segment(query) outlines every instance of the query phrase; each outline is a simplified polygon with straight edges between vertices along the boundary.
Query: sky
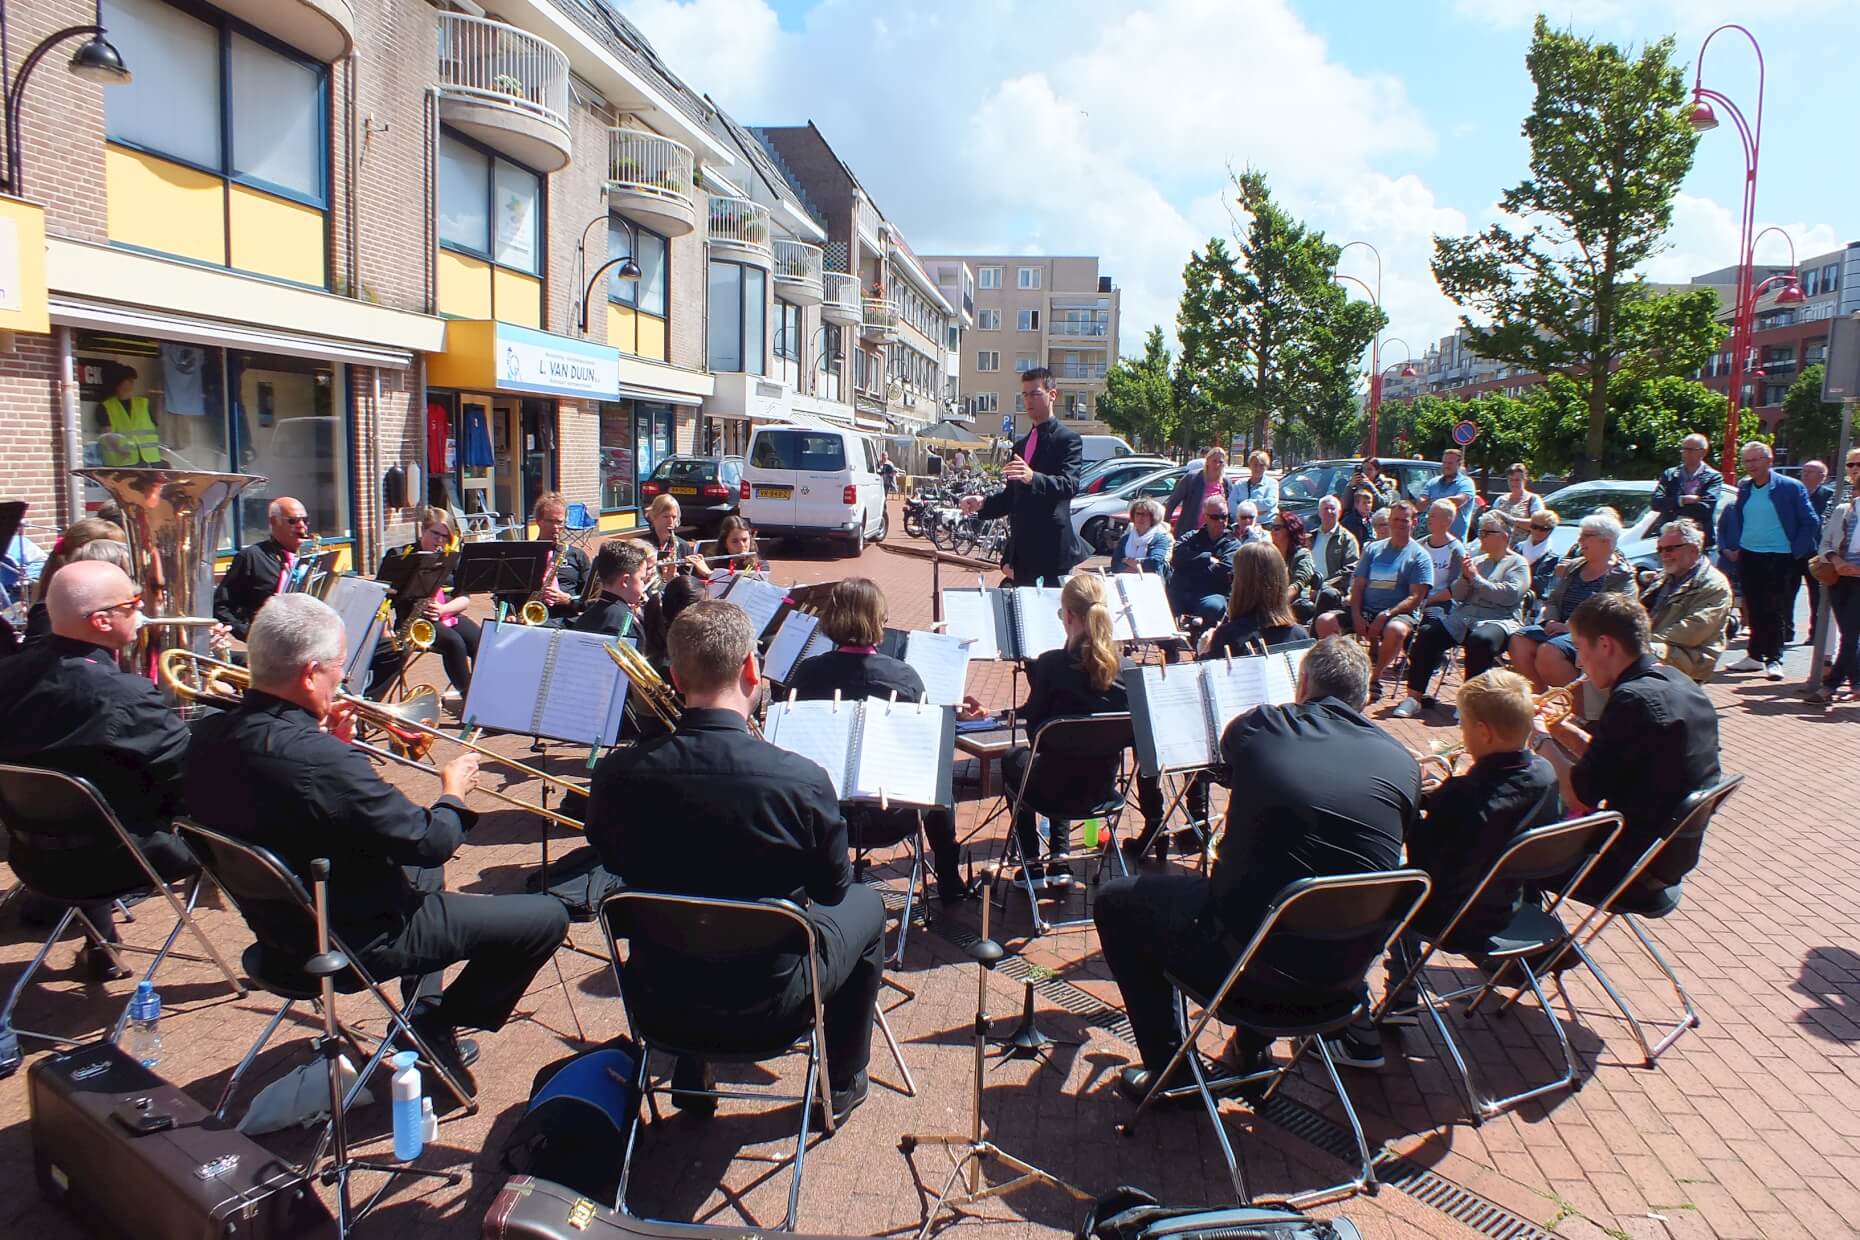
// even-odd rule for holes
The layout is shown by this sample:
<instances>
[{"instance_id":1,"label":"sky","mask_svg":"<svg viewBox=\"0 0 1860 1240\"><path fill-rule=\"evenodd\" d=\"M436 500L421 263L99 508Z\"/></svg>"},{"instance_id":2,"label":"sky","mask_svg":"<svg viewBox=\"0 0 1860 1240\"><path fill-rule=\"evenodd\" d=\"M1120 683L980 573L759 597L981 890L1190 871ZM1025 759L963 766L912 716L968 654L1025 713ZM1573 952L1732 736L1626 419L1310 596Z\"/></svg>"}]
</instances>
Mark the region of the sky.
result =
<instances>
[{"instance_id":1,"label":"sky","mask_svg":"<svg viewBox=\"0 0 1860 1240\"><path fill-rule=\"evenodd\" d=\"M1383 360L1421 352L1456 325L1458 310L1437 288L1429 268L1433 235L1473 232L1496 218L1498 198L1526 175L1528 151L1519 129L1532 97L1524 61L1536 12L1583 35L1637 47L1670 34L1689 79L1704 37L1725 20L1744 19L1762 44L1767 70L1757 224L1783 227L1804 259L1860 239L1860 177L1850 81L1840 71L1860 42L1860 0L1546 0L917 0L616 0L674 71L748 125L815 123L918 253L1095 254L1123 292L1121 351L1134 354L1152 324L1172 334L1183 266L1192 250L1232 231L1230 170L1251 165L1267 173L1276 198L1335 243L1364 240L1381 252L1381 300L1391 319ZM1648 265L1649 278L1676 281L1735 262L1744 159L1729 121L1703 136L1663 252ZM1756 53L1734 30L1710 43L1704 83L1756 113ZM1376 284L1376 258L1360 246L1345 253L1340 270ZM1788 245L1771 233L1757 249L1758 263L1787 261Z\"/></svg>"}]
</instances>

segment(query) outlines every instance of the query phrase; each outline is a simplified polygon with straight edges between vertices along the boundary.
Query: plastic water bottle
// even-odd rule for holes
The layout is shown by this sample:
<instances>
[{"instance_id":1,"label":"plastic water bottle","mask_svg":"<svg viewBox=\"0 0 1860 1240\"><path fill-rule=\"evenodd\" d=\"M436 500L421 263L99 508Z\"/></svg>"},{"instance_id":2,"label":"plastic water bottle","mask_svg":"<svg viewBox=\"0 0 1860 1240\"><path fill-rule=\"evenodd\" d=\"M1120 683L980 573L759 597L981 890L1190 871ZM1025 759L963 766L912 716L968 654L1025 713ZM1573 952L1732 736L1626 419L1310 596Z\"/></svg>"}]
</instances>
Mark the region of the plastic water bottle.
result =
<instances>
[{"instance_id":1,"label":"plastic water bottle","mask_svg":"<svg viewBox=\"0 0 1860 1240\"><path fill-rule=\"evenodd\" d=\"M416 1064L417 1054L412 1051L401 1051L392 1058L395 1069L391 1084L393 1137L395 1157L403 1161L410 1161L420 1157L424 1147L422 1131L422 1080Z\"/></svg>"},{"instance_id":2,"label":"plastic water bottle","mask_svg":"<svg viewBox=\"0 0 1860 1240\"><path fill-rule=\"evenodd\" d=\"M130 1004L129 1021L125 1033L123 1048L126 1054L146 1067L152 1068L160 1061L162 1053L162 1041L158 1022L161 1014L160 998L150 982L144 979L138 985Z\"/></svg>"}]
</instances>

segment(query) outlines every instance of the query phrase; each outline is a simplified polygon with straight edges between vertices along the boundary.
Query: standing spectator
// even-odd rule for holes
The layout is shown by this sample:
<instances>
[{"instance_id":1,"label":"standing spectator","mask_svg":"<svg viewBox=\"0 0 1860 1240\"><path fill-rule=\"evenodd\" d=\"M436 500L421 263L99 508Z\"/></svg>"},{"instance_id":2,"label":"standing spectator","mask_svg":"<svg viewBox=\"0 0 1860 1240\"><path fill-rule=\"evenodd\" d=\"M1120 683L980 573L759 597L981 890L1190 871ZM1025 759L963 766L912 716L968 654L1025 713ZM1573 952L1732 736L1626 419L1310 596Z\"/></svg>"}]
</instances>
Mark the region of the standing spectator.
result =
<instances>
[{"instance_id":1,"label":"standing spectator","mask_svg":"<svg viewBox=\"0 0 1860 1240\"><path fill-rule=\"evenodd\" d=\"M898 490L897 477L897 467L889 456L888 451L881 451L880 457L879 472L883 481L885 491L887 495L894 493ZM962 467L959 454L957 467L959 471Z\"/></svg>"},{"instance_id":2,"label":"standing spectator","mask_svg":"<svg viewBox=\"0 0 1860 1240\"><path fill-rule=\"evenodd\" d=\"M1208 451L1201 462L1190 465L1165 504L1165 518L1172 523L1175 537L1179 540L1198 527L1205 511L1205 503L1208 498L1218 496L1228 502L1227 480L1225 476L1226 452L1217 445Z\"/></svg>"},{"instance_id":3,"label":"standing spectator","mask_svg":"<svg viewBox=\"0 0 1860 1240\"><path fill-rule=\"evenodd\" d=\"M1770 681L1781 681L1784 675L1781 663L1787 620L1784 610L1792 596L1791 584L1801 559L1813 553L1820 539L1820 528L1803 483L1773 471L1773 453L1767 444L1755 440L1742 447L1741 460L1747 476L1740 484L1721 531L1725 552L1737 565L1750 628L1746 657L1727 670L1739 672L1762 670Z\"/></svg>"},{"instance_id":4,"label":"standing spectator","mask_svg":"<svg viewBox=\"0 0 1860 1240\"><path fill-rule=\"evenodd\" d=\"M1270 462L1270 454L1263 450L1255 450L1246 458L1250 476L1236 481L1232 486L1229 497L1230 507L1236 507L1245 501L1255 504L1261 525L1269 525L1276 514L1279 502L1277 481L1265 475Z\"/></svg>"},{"instance_id":5,"label":"standing spectator","mask_svg":"<svg viewBox=\"0 0 1860 1240\"><path fill-rule=\"evenodd\" d=\"M1682 464L1664 470L1655 487L1650 506L1657 515L1648 532L1648 537L1655 537L1667 522L1681 515L1689 517L1699 524L1706 534L1708 549L1712 542L1721 490L1721 476L1705 462L1710 445L1706 435L1695 433L1686 437L1681 444Z\"/></svg>"},{"instance_id":6,"label":"standing spectator","mask_svg":"<svg viewBox=\"0 0 1860 1240\"><path fill-rule=\"evenodd\" d=\"M1442 473L1428 482L1424 489L1424 497L1429 503L1445 500L1455 505L1455 516L1449 531L1454 539L1465 540L1476 499L1476 490L1470 477L1462 471L1463 453L1459 448L1448 448L1442 455Z\"/></svg>"},{"instance_id":7,"label":"standing spectator","mask_svg":"<svg viewBox=\"0 0 1860 1240\"><path fill-rule=\"evenodd\" d=\"M1379 460L1374 457L1365 457L1353 475L1346 500L1346 510L1355 506L1355 496L1366 491L1371 496L1367 512L1373 512L1377 509L1390 506L1402 498L1395 481L1382 472Z\"/></svg>"},{"instance_id":8,"label":"standing spectator","mask_svg":"<svg viewBox=\"0 0 1860 1240\"><path fill-rule=\"evenodd\" d=\"M1829 590L1831 607L1838 634L1834 664L1812 700L1829 701L1844 681L1854 693L1860 694L1860 448L1849 452L1845 464L1849 501L1834 508L1827 519L1821 545L1821 557L1834 568L1838 576Z\"/></svg>"},{"instance_id":9,"label":"standing spectator","mask_svg":"<svg viewBox=\"0 0 1860 1240\"><path fill-rule=\"evenodd\" d=\"M964 513L979 512L984 519L1008 517L1011 543L1004 569L1017 586L1059 585L1066 574L1090 553L1069 522L1070 501L1077 492L1084 445L1078 433L1053 416L1057 387L1051 369L1036 366L1022 374L1023 399L1032 424L1003 469L1004 488L986 498L966 495L960 503Z\"/></svg>"},{"instance_id":10,"label":"standing spectator","mask_svg":"<svg viewBox=\"0 0 1860 1240\"><path fill-rule=\"evenodd\" d=\"M1524 463L1513 463L1507 470L1508 493L1491 505L1491 510L1503 519L1511 534L1511 541L1515 545L1524 541L1528 535L1531 518L1545 509L1541 496L1527 489L1528 471Z\"/></svg>"},{"instance_id":11,"label":"standing spectator","mask_svg":"<svg viewBox=\"0 0 1860 1240\"><path fill-rule=\"evenodd\" d=\"M1360 553L1360 540L1342 522L1342 504L1336 496L1328 495L1320 500L1318 507L1320 527L1312 536L1311 554L1318 576L1318 588L1315 600L1317 613L1341 609Z\"/></svg>"},{"instance_id":12,"label":"standing spectator","mask_svg":"<svg viewBox=\"0 0 1860 1240\"><path fill-rule=\"evenodd\" d=\"M1786 610L1788 641L1794 643L1796 631L1794 622L1797 590L1806 581L1808 591L1810 629L1807 644L1815 644L1819 620L1820 584L1807 572L1813 553L1799 559L1797 572L1792 582ZM1825 523L1829 506L1834 496L1834 487L1828 480L1829 468L1820 460L1810 460L1802 465L1800 479L1809 495L1811 507L1818 522Z\"/></svg>"}]
</instances>

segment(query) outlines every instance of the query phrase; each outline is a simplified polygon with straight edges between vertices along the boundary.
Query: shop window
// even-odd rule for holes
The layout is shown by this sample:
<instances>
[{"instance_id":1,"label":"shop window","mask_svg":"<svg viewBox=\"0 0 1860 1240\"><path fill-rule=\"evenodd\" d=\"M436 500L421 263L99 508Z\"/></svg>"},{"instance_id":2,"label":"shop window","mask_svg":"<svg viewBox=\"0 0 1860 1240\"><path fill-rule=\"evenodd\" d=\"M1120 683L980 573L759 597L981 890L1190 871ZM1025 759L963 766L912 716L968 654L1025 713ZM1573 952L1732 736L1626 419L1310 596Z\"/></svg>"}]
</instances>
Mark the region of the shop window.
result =
<instances>
[{"instance_id":1,"label":"shop window","mask_svg":"<svg viewBox=\"0 0 1860 1240\"><path fill-rule=\"evenodd\" d=\"M233 396L234 434L240 469L269 479L240 493L241 537L248 542L264 536L267 506L273 498L289 495L302 501L310 518L312 532L324 537L345 535L350 527L347 472L350 457L346 418L336 383L339 371L327 363L309 359L250 353L233 353L227 358Z\"/></svg>"},{"instance_id":2,"label":"shop window","mask_svg":"<svg viewBox=\"0 0 1860 1240\"><path fill-rule=\"evenodd\" d=\"M609 218L608 258L631 253L642 274L636 282L619 280L616 267L606 275L610 305L608 343L626 353L658 361L669 361L669 247L666 237L617 218Z\"/></svg>"},{"instance_id":3,"label":"shop window","mask_svg":"<svg viewBox=\"0 0 1860 1240\"><path fill-rule=\"evenodd\" d=\"M669 405L636 402L634 406L634 433L636 446L636 482L643 482L660 462L675 453L675 410Z\"/></svg>"},{"instance_id":4,"label":"shop window","mask_svg":"<svg viewBox=\"0 0 1860 1240\"><path fill-rule=\"evenodd\" d=\"M601 505L603 513L634 509L637 502L633 408L629 402L607 402L600 406L600 433Z\"/></svg>"}]
</instances>

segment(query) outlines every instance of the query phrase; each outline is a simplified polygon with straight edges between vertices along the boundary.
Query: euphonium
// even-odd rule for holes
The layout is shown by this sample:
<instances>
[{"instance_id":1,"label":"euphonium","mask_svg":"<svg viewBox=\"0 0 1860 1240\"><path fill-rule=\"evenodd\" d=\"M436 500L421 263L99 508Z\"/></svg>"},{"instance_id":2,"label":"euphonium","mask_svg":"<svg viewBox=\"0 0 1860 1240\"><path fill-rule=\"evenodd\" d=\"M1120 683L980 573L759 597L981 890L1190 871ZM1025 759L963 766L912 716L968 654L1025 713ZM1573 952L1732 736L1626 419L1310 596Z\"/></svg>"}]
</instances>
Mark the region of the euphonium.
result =
<instances>
[{"instance_id":1,"label":"euphonium","mask_svg":"<svg viewBox=\"0 0 1860 1240\"><path fill-rule=\"evenodd\" d=\"M1576 684L1553 688L1533 698L1535 713L1546 730L1554 727L1568 718L1576 708ZM1463 772L1461 768L1462 760L1467 756L1464 743L1456 743L1441 747L1418 759L1425 773L1429 767L1436 767L1442 780Z\"/></svg>"},{"instance_id":2,"label":"euphonium","mask_svg":"<svg viewBox=\"0 0 1860 1240\"><path fill-rule=\"evenodd\" d=\"M633 692L667 728L676 729L683 710L674 691L644 656L627 641L615 641L606 644L607 653L626 677Z\"/></svg>"}]
</instances>

